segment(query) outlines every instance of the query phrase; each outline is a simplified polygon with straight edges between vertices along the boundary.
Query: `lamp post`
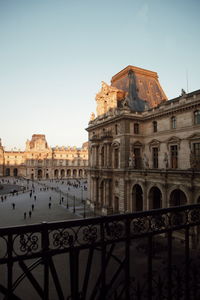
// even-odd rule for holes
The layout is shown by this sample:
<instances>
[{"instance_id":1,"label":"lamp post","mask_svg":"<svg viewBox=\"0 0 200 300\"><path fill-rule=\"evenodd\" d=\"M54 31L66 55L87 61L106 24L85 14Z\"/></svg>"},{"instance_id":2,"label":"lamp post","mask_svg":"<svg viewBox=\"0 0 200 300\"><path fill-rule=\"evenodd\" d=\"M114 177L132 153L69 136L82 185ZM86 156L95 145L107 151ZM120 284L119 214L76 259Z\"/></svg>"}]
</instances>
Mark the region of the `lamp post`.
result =
<instances>
[{"instance_id":1,"label":"lamp post","mask_svg":"<svg viewBox=\"0 0 200 300\"><path fill-rule=\"evenodd\" d=\"M67 195L67 210L69 208L68 197L68 192Z\"/></svg>"},{"instance_id":2,"label":"lamp post","mask_svg":"<svg viewBox=\"0 0 200 300\"><path fill-rule=\"evenodd\" d=\"M75 196L74 194L73 205L73 212L75 215Z\"/></svg>"},{"instance_id":3,"label":"lamp post","mask_svg":"<svg viewBox=\"0 0 200 300\"><path fill-rule=\"evenodd\" d=\"M81 201L83 204L83 183L81 186Z\"/></svg>"},{"instance_id":4,"label":"lamp post","mask_svg":"<svg viewBox=\"0 0 200 300\"><path fill-rule=\"evenodd\" d=\"M61 206L61 189L60 191L60 201L59 202Z\"/></svg>"},{"instance_id":5,"label":"lamp post","mask_svg":"<svg viewBox=\"0 0 200 300\"><path fill-rule=\"evenodd\" d=\"M83 218L87 217L86 216L86 200L84 200L84 211Z\"/></svg>"}]
</instances>

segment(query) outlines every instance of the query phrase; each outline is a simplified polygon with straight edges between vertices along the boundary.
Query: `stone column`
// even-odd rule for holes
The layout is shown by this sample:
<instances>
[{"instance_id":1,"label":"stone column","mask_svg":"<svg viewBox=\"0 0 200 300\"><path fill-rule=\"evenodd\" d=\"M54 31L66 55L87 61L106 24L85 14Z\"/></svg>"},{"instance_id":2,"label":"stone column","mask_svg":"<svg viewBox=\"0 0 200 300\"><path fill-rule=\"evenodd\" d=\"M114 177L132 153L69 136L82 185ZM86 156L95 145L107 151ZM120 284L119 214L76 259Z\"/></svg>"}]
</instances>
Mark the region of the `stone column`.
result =
<instances>
[{"instance_id":1,"label":"stone column","mask_svg":"<svg viewBox=\"0 0 200 300\"><path fill-rule=\"evenodd\" d=\"M106 167L107 165L107 151L106 144L104 144L104 166L102 167Z\"/></svg>"},{"instance_id":2,"label":"stone column","mask_svg":"<svg viewBox=\"0 0 200 300\"><path fill-rule=\"evenodd\" d=\"M97 194L96 193L97 189L96 182L96 178L93 178L93 202L96 203L97 199Z\"/></svg>"},{"instance_id":3,"label":"stone column","mask_svg":"<svg viewBox=\"0 0 200 300\"><path fill-rule=\"evenodd\" d=\"M144 185L143 196L143 209L144 211L149 209L149 203L146 202L148 202L147 189L147 184Z\"/></svg>"},{"instance_id":4,"label":"stone column","mask_svg":"<svg viewBox=\"0 0 200 300\"><path fill-rule=\"evenodd\" d=\"M107 167L110 167L110 160L109 162L110 155L109 148L110 148L109 144L106 145L107 149Z\"/></svg>"}]
</instances>

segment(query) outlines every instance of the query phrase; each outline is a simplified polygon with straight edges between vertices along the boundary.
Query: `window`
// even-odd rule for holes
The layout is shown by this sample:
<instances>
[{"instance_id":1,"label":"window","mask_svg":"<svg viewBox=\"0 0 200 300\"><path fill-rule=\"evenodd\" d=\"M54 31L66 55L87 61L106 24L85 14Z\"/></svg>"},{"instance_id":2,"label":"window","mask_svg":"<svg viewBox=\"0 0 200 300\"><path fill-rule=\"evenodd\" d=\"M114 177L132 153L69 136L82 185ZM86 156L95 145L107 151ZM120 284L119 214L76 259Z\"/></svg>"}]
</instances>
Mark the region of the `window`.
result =
<instances>
[{"instance_id":1,"label":"window","mask_svg":"<svg viewBox=\"0 0 200 300\"><path fill-rule=\"evenodd\" d=\"M195 163L195 167L198 168L200 167L200 143L194 143L193 145L194 159Z\"/></svg>"},{"instance_id":2,"label":"window","mask_svg":"<svg viewBox=\"0 0 200 300\"><path fill-rule=\"evenodd\" d=\"M138 123L134 123L134 132L135 134L139 134L139 124Z\"/></svg>"},{"instance_id":3,"label":"window","mask_svg":"<svg viewBox=\"0 0 200 300\"><path fill-rule=\"evenodd\" d=\"M156 147L157 148L152 148L153 162L153 168L158 168L158 148Z\"/></svg>"},{"instance_id":4,"label":"window","mask_svg":"<svg viewBox=\"0 0 200 300\"><path fill-rule=\"evenodd\" d=\"M171 117L171 127L172 129L176 129L176 117L172 116L174 117Z\"/></svg>"},{"instance_id":5,"label":"window","mask_svg":"<svg viewBox=\"0 0 200 300\"><path fill-rule=\"evenodd\" d=\"M118 168L119 166L119 149L117 148L115 149L114 150L114 168Z\"/></svg>"},{"instance_id":6,"label":"window","mask_svg":"<svg viewBox=\"0 0 200 300\"><path fill-rule=\"evenodd\" d=\"M101 166L104 167L104 147L102 147L101 152Z\"/></svg>"},{"instance_id":7,"label":"window","mask_svg":"<svg viewBox=\"0 0 200 300\"><path fill-rule=\"evenodd\" d=\"M117 136L118 132L118 126L119 125L115 124L115 133Z\"/></svg>"},{"instance_id":8,"label":"window","mask_svg":"<svg viewBox=\"0 0 200 300\"><path fill-rule=\"evenodd\" d=\"M157 122L155 121L153 121L153 132L157 132Z\"/></svg>"},{"instance_id":9,"label":"window","mask_svg":"<svg viewBox=\"0 0 200 300\"><path fill-rule=\"evenodd\" d=\"M177 145L172 145L170 149L171 149L171 168L175 169L178 168L178 149Z\"/></svg>"},{"instance_id":10,"label":"window","mask_svg":"<svg viewBox=\"0 0 200 300\"><path fill-rule=\"evenodd\" d=\"M200 124L200 110L196 111L194 113L194 124Z\"/></svg>"},{"instance_id":11,"label":"window","mask_svg":"<svg viewBox=\"0 0 200 300\"><path fill-rule=\"evenodd\" d=\"M135 169L141 169L142 163L141 153L140 148L134 148L134 161Z\"/></svg>"}]
</instances>

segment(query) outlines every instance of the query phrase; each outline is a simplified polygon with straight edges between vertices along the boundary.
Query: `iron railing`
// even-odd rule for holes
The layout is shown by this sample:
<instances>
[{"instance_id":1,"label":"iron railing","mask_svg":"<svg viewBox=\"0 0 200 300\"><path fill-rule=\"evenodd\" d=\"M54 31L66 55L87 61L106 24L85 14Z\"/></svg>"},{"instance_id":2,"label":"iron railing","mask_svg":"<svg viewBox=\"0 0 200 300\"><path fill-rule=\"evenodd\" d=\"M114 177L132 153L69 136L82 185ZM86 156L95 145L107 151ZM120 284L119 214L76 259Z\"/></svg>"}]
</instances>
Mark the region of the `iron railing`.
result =
<instances>
[{"instance_id":1,"label":"iron railing","mask_svg":"<svg viewBox=\"0 0 200 300\"><path fill-rule=\"evenodd\" d=\"M155 299L159 300L169 299L200 299L200 262L198 246L199 242L200 205L185 206L127 214L109 216L84 219L5 228L0 228L0 299L53 299L93 300L118 299Z\"/></svg>"}]
</instances>

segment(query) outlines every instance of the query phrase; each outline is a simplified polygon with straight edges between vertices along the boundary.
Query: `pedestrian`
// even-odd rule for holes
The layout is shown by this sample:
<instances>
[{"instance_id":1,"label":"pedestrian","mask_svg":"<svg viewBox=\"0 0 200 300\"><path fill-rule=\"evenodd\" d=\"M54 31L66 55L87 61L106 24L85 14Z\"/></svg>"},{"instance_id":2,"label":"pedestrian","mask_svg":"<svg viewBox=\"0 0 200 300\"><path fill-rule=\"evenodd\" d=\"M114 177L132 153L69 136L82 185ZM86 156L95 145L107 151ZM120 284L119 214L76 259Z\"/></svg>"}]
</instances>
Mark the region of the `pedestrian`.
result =
<instances>
[{"instance_id":1,"label":"pedestrian","mask_svg":"<svg viewBox=\"0 0 200 300\"><path fill-rule=\"evenodd\" d=\"M13 211L15 208L15 203L12 203Z\"/></svg>"},{"instance_id":2,"label":"pedestrian","mask_svg":"<svg viewBox=\"0 0 200 300\"><path fill-rule=\"evenodd\" d=\"M26 212L24 212L24 219L26 219Z\"/></svg>"},{"instance_id":3,"label":"pedestrian","mask_svg":"<svg viewBox=\"0 0 200 300\"><path fill-rule=\"evenodd\" d=\"M30 199L32 196L32 192L30 192Z\"/></svg>"},{"instance_id":4,"label":"pedestrian","mask_svg":"<svg viewBox=\"0 0 200 300\"><path fill-rule=\"evenodd\" d=\"M36 195L34 195L34 201L36 201Z\"/></svg>"},{"instance_id":5,"label":"pedestrian","mask_svg":"<svg viewBox=\"0 0 200 300\"><path fill-rule=\"evenodd\" d=\"M31 218L32 213L33 212L29 211L29 218Z\"/></svg>"},{"instance_id":6,"label":"pedestrian","mask_svg":"<svg viewBox=\"0 0 200 300\"><path fill-rule=\"evenodd\" d=\"M51 195L49 198L49 201L51 201Z\"/></svg>"},{"instance_id":7,"label":"pedestrian","mask_svg":"<svg viewBox=\"0 0 200 300\"><path fill-rule=\"evenodd\" d=\"M51 203L49 201L49 209L51 209Z\"/></svg>"},{"instance_id":8,"label":"pedestrian","mask_svg":"<svg viewBox=\"0 0 200 300\"><path fill-rule=\"evenodd\" d=\"M32 212L34 209L34 204L32 204Z\"/></svg>"},{"instance_id":9,"label":"pedestrian","mask_svg":"<svg viewBox=\"0 0 200 300\"><path fill-rule=\"evenodd\" d=\"M64 198L63 196L62 199L62 203L64 199Z\"/></svg>"}]
</instances>

